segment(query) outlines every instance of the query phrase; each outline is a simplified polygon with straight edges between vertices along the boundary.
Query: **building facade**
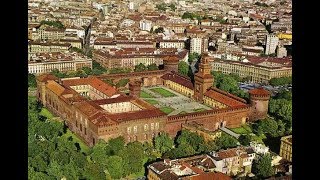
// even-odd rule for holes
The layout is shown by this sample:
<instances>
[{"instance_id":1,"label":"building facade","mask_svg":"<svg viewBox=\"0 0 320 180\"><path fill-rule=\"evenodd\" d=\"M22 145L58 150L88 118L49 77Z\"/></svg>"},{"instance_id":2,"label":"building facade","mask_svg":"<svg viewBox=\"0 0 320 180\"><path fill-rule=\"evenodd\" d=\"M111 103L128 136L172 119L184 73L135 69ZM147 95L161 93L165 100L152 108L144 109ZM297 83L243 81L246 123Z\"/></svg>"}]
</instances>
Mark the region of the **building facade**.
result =
<instances>
[{"instance_id":1,"label":"building facade","mask_svg":"<svg viewBox=\"0 0 320 180\"><path fill-rule=\"evenodd\" d=\"M279 155L285 159L291 162L292 162L292 135L288 135L290 136L285 136L281 138L280 152Z\"/></svg>"},{"instance_id":2,"label":"building facade","mask_svg":"<svg viewBox=\"0 0 320 180\"><path fill-rule=\"evenodd\" d=\"M277 48L279 42L279 38L277 36L273 34L270 34L266 36L266 48L265 53L266 55L273 54L276 52L276 48Z\"/></svg>"}]
</instances>

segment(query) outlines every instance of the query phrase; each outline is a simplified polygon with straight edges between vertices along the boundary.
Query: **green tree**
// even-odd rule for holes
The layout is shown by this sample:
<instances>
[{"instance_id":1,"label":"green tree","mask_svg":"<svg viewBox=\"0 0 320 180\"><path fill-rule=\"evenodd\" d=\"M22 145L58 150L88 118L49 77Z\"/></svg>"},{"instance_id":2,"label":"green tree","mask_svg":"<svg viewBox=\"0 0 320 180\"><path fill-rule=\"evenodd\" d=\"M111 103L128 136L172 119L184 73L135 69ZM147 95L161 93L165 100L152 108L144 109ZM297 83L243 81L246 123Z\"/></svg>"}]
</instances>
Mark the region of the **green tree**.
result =
<instances>
[{"instance_id":1,"label":"green tree","mask_svg":"<svg viewBox=\"0 0 320 180\"><path fill-rule=\"evenodd\" d=\"M167 7L168 6L164 3L160 3L162 4L157 4L156 7L159 11L166 11Z\"/></svg>"},{"instance_id":2,"label":"green tree","mask_svg":"<svg viewBox=\"0 0 320 180\"><path fill-rule=\"evenodd\" d=\"M250 144L251 140L252 139L250 135L240 135L240 136L238 140L242 145L247 146Z\"/></svg>"},{"instance_id":3,"label":"green tree","mask_svg":"<svg viewBox=\"0 0 320 180\"><path fill-rule=\"evenodd\" d=\"M137 72L145 71L147 69L145 65L141 63L137 65L136 64L134 71Z\"/></svg>"},{"instance_id":4,"label":"green tree","mask_svg":"<svg viewBox=\"0 0 320 180\"><path fill-rule=\"evenodd\" d=\"M178 145L178 147L173 149L165 154L164 157L169 157L170 159L174 159L184 157L191 156L195 154L196 154L196 152L191 145L187 144L180 144L182 145Z\"/></svg>"},{"instance_id":5,"label":"green tree","mask_svg":"<svg viewBox=\"0 0 320 180\"><path fill-rule=\"evenodd\" d=\"M107 167L108 171L113 179L120 179L122 177L123 171L123 162L121 157L117 156L112 156L108 158L107 163Z\"/></svg>"},{"instance_id":6,"label":"green tree","mask_svg":"<svg viewBox=\"0 0 320 180\"><path fill-rule=\"evenodd\" d=\"M171 10L171 11L175 11L177 9L174 3L171 3L169 6Z\"/></svg>"},{"instance_id":7,"label":"green tree","mask_svg":"<svg viewBox=\"0 0 320 180\"><path fill-rule=\"evenodd\" d=\"M86 75L87 76L94 74L93 73L91 68L89 67L84 67L81 69Z\"/></svg>"},{"instance_id":8,"label":"green tree","mask_svg":"<svg viewBox=\"0 0 320 180\"><path fill-rule=\"evenodd\" d=\"M118 155L120 151L122 151L124 149L125 145L125 140L123 136L119 136L121 137L114 138L109 140L108 142L108 146L106 147L107 151L107 154L110 156L114 155Z\"/></svg>"},{"instance_id":9,"label":"green tree","mask_svg":"<svg viewBox=\"0 0 320 180\"><path fill-rule=\"evenodd\" d=\"M194 52L194 53L189 54L188 58L188 62L191 63L194 61L198 61L200 58L201 57L198 53Z\"/></svg>"},{"instance_id":10,"label":"green tree","mask_svg":"<svg viewBox=\"0 0 320 180\"><path fill-rule=\"evenodd\" d=\"M269 84L273 86L277 86L284 85L292 84L292 76L288 77L286 77L274 78L270 79Z\"/></svg>"},{"instance_id":11,"label":"green tree","mask_svg":"<svg viewBox=\"0 0 320 180\"><path fill-rule=\"evenodd\" d=\"M55 160L51 160L50 164L49 165L47 170L47 174L52 176L58 179L60 179L65 176L63 174L63 169L61 165L57 162Z\"/></svg>"},{"instance_id":12,"label":"green tree","mask_svg":"<svg viewBox=\"0 0 320 180\"><path fill-rule=\"evenodd\" d=\"M93 162L98 163L101 167L105 167L107 163L107 157L108 159L107 150L107 145L105 141L101 140L93 147L92 152L90 155L93 161Z\"/></svg>"},{"instance_id":13,"label":"green tree","mask_svg":"<svg viewBox=\"0 0 320 180\"><path fill-rule=\"evenodd\" d=\"M147 68L149 71L158 70L159 70L158 66L154 63L153 63L149 65L148 64Z\"/></svg>"},{"instance_id":14,"label":"green tree","mask_svg":"<svg viewBox=\"0 0 320 180\"><path fill-rule=\"evenodd\" d=\"M122 158L123 162L123 169L124 175L128 175L130 174L139 172L143 166L144 151L143 146L140 142L135 141L127 144L126 148L125 148L120 152L119 156Z\"/></svg>"},{"instance_id":15,"label":"green tree","mask_svg":"<svg viewBox=\"0 0 320 180\"><path fill-rule=\"evenodd\" d=\"M292 91L288 91L284 90L282 91L281 91L277 94L276 95L273 99L281 99L292 100Z\"/></svg>"},{"instance_id":16,"label":"green tree","mask_svg":"<svg viewBox=\"0 0 320 180\"><path fill-rule=\"evenodd\" d=\"M44 159L43 155L40 154L31 159L30 164L30 166L34 168L35 171L40 172L45 172L47 170L48 164L46 160Z\"/></svg>"},{"instance_id":17,"label":"green tree","mask_svg":"<svg viewBox=\"0 0 320 180\"><path fill-rule=\"evenodd\" d=\"M154 138L154 145L157 150L162 154L166 153L166 152L171 150L174 146L174 142L170 137L168 133L161 133L160 135Z\"/></svg>"},{"instance_id":18,"label":"green tree","mask_svg":"<svg viewBox=\"0 0 320 180\"><path fill-rule=\"evenodd\" d=\"M252 170L257 176L261 178L265 178L269 177L273 175L273 169L271 165L272 158L271 157L269 154L265 154L267 155L262 155L261 157L256 160L254 160Z\"/></svg>"},{"instance_id":19,"label":"green tree","mask_svg":"<svg viewBox=\"0 0 320 180\"><path fill-rule=\"evenodd\" d=\"M221 137L218 138L215 143L216 143L216 144L219 150L220 149L226 149L236 147L238 142L235 138L227 134L223 133L222 133Z\"/></svg>"},{"instance_id":20,"label":"green tree","mask_svg":"<svg viewBox=\"0 0 320 180\"><path fill-rule=\"evenodd\" d=\"M106 178L106 176L104 172L104 169L96 163L87 163L84 169L83 174L84 178L88 179L97 180L105 180Z\"/></svg>"},{"instance_id":21,"label":"green tree","mask_svg":"<svg viewBox=\"0 0 320 180\"><path fill-rule=\"evenodd\" d=\"M40 22L40 25L44 25L43 24L57 28L62 29L64 28L64 25L59 21L48 21L44 20Z\"/></svg>"},{"instance_id":22,"label":"green tree","mask_svg":"<svg viewBox=\"0 0 320 180\"><path fill-rule=\"evenodd\" d=\"M28 87L34 88L37 87L36 79L35 75L29 73L28 76Z\"/></svg>"},{"instance_id":23,"label":"green tree","mask_svg":"<svg viewBox=\"0 0 320 180\"><path fill-rule=\"evenodd\" d=\"M164 28L162 27L160 27L156 29L152 32L157 33L163 33L164 32Z\"/></svg>"},{"instance_id":24,"label":"green tree","mask_svg":"<svg viewBox=\"0 0 320 180\"><path fill-rule=\"evenodd\" d=\"M184 61L180 61L178 65L178 73L184 76L188 76L189 69L189 65L185 62Z\"/></svg>"},{"instance_id":25,"label":"green tree","mask_svg":"<svg viewBox=\"0 0 320 180\"><path fill-rule=\"evenodd\" d=\"M129 79L121 79L121 81L120 79L116 85L117 88L121 87L125 87L129 81Z\"/></svg>"},{"instance_id":26,"label":"green tree","mask_svg":"<svg viewBox=\"0 0 320 180\"><path fill-rule=\"evenodd\" d=\"M191 132L187 130L182 130L180 135L177 137L177 141L178 145L188 144L198 153L202 152L203 150L204 144L205 146L204 138L196 133L195 132Z\"/></svg>"},{"instance_id":27,"label":"green tree","mask_svg":"<svg viewBox=\"0 0 320 180\"><path fill-rule=\"evenodd\" d=\"M226 76L222 79L221 80L219 84L219 87L218 88L225 91L235 94L235 92L237 92L239 90L238 83L236 80L229 76Z\"/></svg>"}]
</instances>

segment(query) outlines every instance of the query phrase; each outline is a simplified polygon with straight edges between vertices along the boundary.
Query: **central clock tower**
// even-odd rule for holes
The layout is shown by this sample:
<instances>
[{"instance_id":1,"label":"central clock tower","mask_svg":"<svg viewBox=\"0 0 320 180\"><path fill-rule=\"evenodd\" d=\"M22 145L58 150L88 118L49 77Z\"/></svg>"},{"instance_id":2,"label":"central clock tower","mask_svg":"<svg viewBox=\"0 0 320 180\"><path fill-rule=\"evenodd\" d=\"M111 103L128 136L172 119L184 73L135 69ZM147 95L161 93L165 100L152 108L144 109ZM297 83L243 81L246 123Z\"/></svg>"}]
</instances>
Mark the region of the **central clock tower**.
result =
<instances>
[{"instance_id":1,"label":"central clock tower","mask_svg":"<svg viewBox=\"0 0 320 180\"><path fill-rule=\"evenodd\" d=\"M194 89L194 99L200 102L203 102L203 98L204 94L209 88L213 86L214 79L212 75L211 74L211 65L209 64L209 60L212 58L206 53L204 53L201 58L199 66L199 71L195 74L194 79L195 84Z\"/></svg>"}]
</instances>

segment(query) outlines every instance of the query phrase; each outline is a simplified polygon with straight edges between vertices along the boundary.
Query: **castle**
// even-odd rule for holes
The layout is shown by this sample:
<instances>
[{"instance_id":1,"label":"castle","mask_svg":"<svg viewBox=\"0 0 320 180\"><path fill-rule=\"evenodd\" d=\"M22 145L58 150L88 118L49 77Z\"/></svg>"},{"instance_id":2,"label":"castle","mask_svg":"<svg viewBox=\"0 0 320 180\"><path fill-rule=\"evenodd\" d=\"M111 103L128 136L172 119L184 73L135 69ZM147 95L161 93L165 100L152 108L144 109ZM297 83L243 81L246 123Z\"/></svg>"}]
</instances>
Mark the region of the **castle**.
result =
<instances>
[{"instance_id":1,"label":"castle","mask_svg":"<svg viewBox=\"0 0 320 180\"><path fill-rule=\"evenodd\" d=\"M127 142L136 141L150 141L161 132L166 132L173 137L181 130L184 124L195 122L210 131L214 131L221 127L238 127L247 122L265 118L267 115L270 93L264 89L260 88L249 91L250 97L250 102L216 88L212 87L214 79L210 73L211 69L209 62L213 60L207 54L203 54L201 60L199 67L199 71L194 75L194 83L188 78L182 76L176 73L179 60L167 58L164 63L165 69L163 70L147 72L139 72L83 78L75 78L61 79L49 74L44 74L37 77L37 94L38 98L50 111L64 119L66 124L70 130L74 132L89 146L93 146L100 139L106 140L120 136L123 136ZM161 85L211 108L204 111L172 115L168 115L141 98L140 97L141 86L145 87ZM117 79L128 78L130 79L128 95L119 91L114 87L104 82L103 79L107 79L111 77ZM167 63L170 67L165 67Z\"/></svg>"}]
</instances>

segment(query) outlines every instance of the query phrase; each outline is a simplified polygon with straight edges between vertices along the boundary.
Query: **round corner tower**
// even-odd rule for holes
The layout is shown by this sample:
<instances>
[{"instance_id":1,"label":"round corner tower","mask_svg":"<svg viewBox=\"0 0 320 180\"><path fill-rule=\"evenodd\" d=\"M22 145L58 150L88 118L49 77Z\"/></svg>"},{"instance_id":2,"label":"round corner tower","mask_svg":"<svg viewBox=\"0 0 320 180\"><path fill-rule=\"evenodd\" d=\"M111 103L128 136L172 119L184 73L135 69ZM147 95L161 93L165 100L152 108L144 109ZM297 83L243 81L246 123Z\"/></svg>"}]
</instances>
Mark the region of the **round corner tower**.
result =
<instances>
[{"instance_id":1,"label":"round corner tower","mask_svg":"<svg viewBox=\"0 0 320 180\"><path fill-rule=\"evenodd\" d=\"M168 56L164 58L163 59L164 69L168 71L168 72L175 71L173 72L178 72L178 70L179 58L175 56Z\"/></svg>"},{"instance_id":2,"label":"round corner tower","mask_svg":"<svg viewBox=\"0 0 320 180\"><path fill-rule=\"evenodd\" d=\"M250 119L248 120L252 121L255 121L261 119L267 118L269 100L270 98L270 92L260 87L260 88L253 89L249 91L249 99L251 108Z\"/></svg>"}]
</instances>

